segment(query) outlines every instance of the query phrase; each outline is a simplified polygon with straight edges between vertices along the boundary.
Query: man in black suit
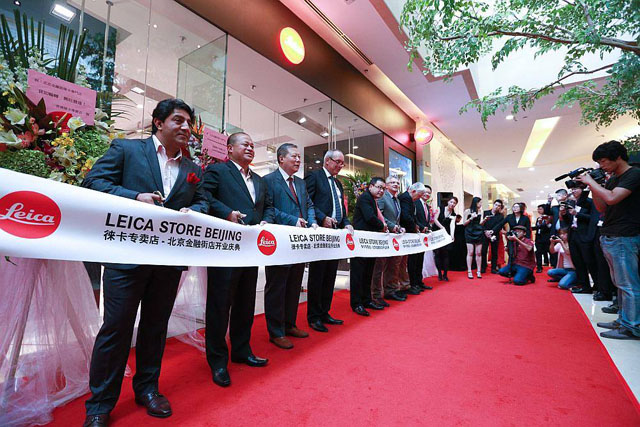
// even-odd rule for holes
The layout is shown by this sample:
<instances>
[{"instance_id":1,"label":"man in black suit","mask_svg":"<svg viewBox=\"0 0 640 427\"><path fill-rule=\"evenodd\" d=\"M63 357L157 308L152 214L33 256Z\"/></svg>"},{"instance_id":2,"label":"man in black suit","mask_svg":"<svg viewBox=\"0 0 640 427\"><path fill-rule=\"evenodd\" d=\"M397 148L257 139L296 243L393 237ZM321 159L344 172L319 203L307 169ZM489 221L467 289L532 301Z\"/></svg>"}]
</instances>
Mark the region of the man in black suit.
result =
<instances>
[{"instance_id":1,"label":"man in black suit","mask_svg":"<svg viewBox=\"0 0 640 427\"><path fill-rule=\"evenodd\" d=\"M182 272L186 267L151 265L105 264L104 277L104 320L95 342L91 361L89 385L93 395L86 401L87 416L83 426L105 426L118 399L130 350L134 325L139 304L142 307L136 343L136 373L133 380L136 404L146 406L148 415L164 418L173 414L169 402L158 390L158 382L169 320ZM159 102L152 114L152 137L142 140L114 140L106 154L98 160L83 182L84 187L150 204L160 204L167 208L184 212L191 210L204 213L208 211L207 199L201 187L202 170L189 159L183 156L181 150L189 142L193 111L187 104L178 99L169 99ZM188 174L194 174L199 180L187 182Z\"/></svg>"},{"instance_id":2,"label":"man in black suit","mask_svg":"<svg viewBox=\"0 0 640 427\"><path fill-rule=\"evenodd\" d=\"M398 198L401 208L400 225L405 229L407 233L419 233L423 231L420 227L417 221L416 206L415 202L427 191L423 183L417 182L410 186L408 190L401 194ZM417 295L425 289L422 283L422 266L424 258L424 253L418 253L409 255L407 264L408 272L410 279L410 288L405 292L408 294Z\"/></svg>"},{"instance_id":3,"label":"man in black suit","mask_svg":"<svg viewBox=\"0 0 640 427\"><path fill-rule=\"evenodd\" d=\"M267 189L267 198L273 202L273 209L265 213L264 220L270 223L301 227L305 228L309 226L317 228L314 206L308 193L304 180L294 175L299 169L301 161L300 153L296 145L286 142L279 147L276 154L279 162L279 168L263 178ZM296 322L302 278L304 274L305 262L290 265L266 266L265 305L265 316L271 342L278 347L284 349L293 349L293 344L286 336L301 338L308 338L308 332L298 329Z\"/></svg>"},{"instance_id":4,"label":"man in black suit","mask_svg":"<svg viewBox=\"0 0 640 427\"><path fill-rule=\"evenodd\" d=\"M414 202L416 209L416 222L421 231L422 232L427 233L430 229L431 222L432 220L428 202L432 193L432 188L428 185L424 185L425 191L418 200ZM420 282L416 285L422 290L431 290L432 287L424 284L422 280L422 269L424 262L424 252L420 252L415 259L420 268Z\"/></svg>"},{"instance_id":5,"label":"man in black suit","mask_svg":"<svg viewBox=\"0 0 640 427\"><path fill-rule=\"evenodd\" d=\"M223 387L229 386L231 382L227 368L229 356L226 337L228 327L231 343L231 361L238 363L243 363L253 367L265 367L268 361L253 354L250 344L251 330L254 317L258 267L208 267L208 277L206 319L206 348L207 360L212 371L214 382ZM253 141L248 134L240 132L228 136L227 147L229 161L208 166L204 174L203 188L209 198L210 215L233 222L254 225L261 223L264 211L271 209L270 202L266 197L266 187L261 177L250 170L249 166L255 155Z\"/></svg>"},{"instance_id":6,"label":"man in black suit","mask_svg":"<svg viewBox=\"0 0 640 427\"><path fill-rule=\"evenodd\" d=\"M576 269L577 278L576 285L570 290L574 293L592 293L589 277L590 274L597 290L599 288L596 256L595 247L595 238L599 214L593 203L585 184L577 183L576 187L572 189L572 196L576 199L575 206L568 205L568 212L574 219L569 238L569 242L572 260Z\"/></svg>"},{"instance_id":7,"label":"man in black suit","mask_svg":"<svg viewBox=\"0 0 640 427\"><path fill-rule=\"evenodd\" d=\"M481 255L482 257L481 274L486 273L487 263L488 248L491 247L491 274L497 274L498 270L498 238L502 238L500 235L494 236L493 228L503 221L504 217L501 213L503 208L503 203L501 199L496 199L491 210L485 211L483 215L486 220L483 225L484 235Z\"/></svg>"},{"instance_id":8,"label":"man in black suit","mask_svg":"<svg viewBox=\"0 0 640 427\"><path fill-rule=\"evenodd\" d=\"M352 309L356 314L364 316L370 316L366 308L378 310L382 310L384 307L372 301L371 290L371 285L373 270L375 263L375 258L368 258L357 257L351 258L350 279L350 304ZM379 232L387 232L388 228L385 223L384 218L377 205L377 200L383 196L385 189L385 182L383 178L377 177L373 177L369 183L368 188L357 198L353 219L353 225L356 230L361 230Z\"/></svg>"},{"instance_id":9,"label":"man in black suit","mask_svg":"<svg viewBox=\"0 0 640 427\"><path fill-rule=\"evenodd\" d=\"M338 150L330 150L325 153L323 168L309 173L305 178L308 193L314 205L316 218L322 227L338 229L347 228L353 235L353 229L346 215L346 206L343 194L343 188L337 175L344 166L344 154ZM329 313L331 306L339 260L323 260L309 263L307 313L307 319L311 328L320 332L328 332L328 328L324 324L341 325L344 321L332 317Z\"/></svg>"}]
</instances>

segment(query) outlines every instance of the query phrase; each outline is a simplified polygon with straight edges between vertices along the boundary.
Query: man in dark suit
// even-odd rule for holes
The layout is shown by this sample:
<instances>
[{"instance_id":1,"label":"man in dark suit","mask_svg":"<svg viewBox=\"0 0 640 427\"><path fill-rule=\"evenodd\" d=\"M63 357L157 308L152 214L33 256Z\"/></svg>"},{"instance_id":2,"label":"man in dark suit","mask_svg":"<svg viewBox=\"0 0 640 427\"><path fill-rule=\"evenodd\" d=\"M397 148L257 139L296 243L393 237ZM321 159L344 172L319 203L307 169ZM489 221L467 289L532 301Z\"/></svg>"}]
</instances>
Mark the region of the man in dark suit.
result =
<instances>
[{"instance_id":1,"label":"man in dark suit","mask_svg":"<svg viewBox=\"0 0 640 427\"><path fill-rule=\"evenodd\" d=\"M308 193L314 205L316 218L322 227L338 229L346 228L353 234L353 228L346 215L347 210L343 194L343 188L337 175L344 166L344 154L338 150L330 150L325 153L323 168L309 173L305 178ZM329 332L325 324L340 325L343 321L332 317L329 313L331 306L339 260L323 260L309 263L307 313L307 319L311 328L320 332Z\"/></svg>"},{"instance_id":2,"label":"man in dark suit","mask_svg":"<svg viewBox=\"0 0 640 427\"><path fill-rule=\"evenodd\" d=\"M432 220L428 202L432 193L432 188L428 185L424 185L425 191L418 200L414 201L416 208L416 222L421 231L425 233L429 232L431 223ZM420 268L420 282L416 285L422 290L433 289L432 287L424 284L422 280L422 269L424 262L424 252L420 252L415 259Z\"/></svg>"},{"instance_id":3,"label":"man in dark suit","mask_svg":"<svg viewBox=\"0 0 640 427\"><path fill-rule=\"evenodd\" d=\"M424 184L417 182L410 186L408 190L403 193L398 197L401 208L400 225L409 233L419 233L424 230L418 224L416 216L416 203L426 191ZM422 285L422 266L424 258L424 253L418 253L409 255L407 265L410 281L410 288L405 292L408 294L417 295L424 290L424 285Z\"/></svg>"},{"instance_id":4,"label":"man in dark suit","mask_svg":"<svg viewBox=\"0 0 640 427\"><path fill-rule=\"evenodd\" d=\"M309 226L317 228L314 206L308 193L304 180L293 175L299 170L301 161L300 152L295 144L285 143L278 148L277 153L279 168L263 178L267 188L267 198L273 202L273 210L266 212L264 218L266 222L305 228ZM308 338L308 333L296 327L296 320L302 279L304 274L305 262L291 265L266 266L265 305L265 316L271 342L279 348L288 349L293 348L293 344L285 335L300 338Z\"/></svg>"},{"instance_id":5,"label":"man in dark suit","mask_svg":"<svg viewBox=\"0 0 640 427\"><path fill-rule=\"evenodd\" d=\"M214 382L223 387L229 386L231 382L227 368L229 355L226 339L227 329L229 329L232 361L254 367L266 366L268 361L253 354L250 344L251 330L254 317L258 267L208 267L208 277L206 319L206 346L207 360L212 371ZM250 170L249 166L255 155L253 141L248 134L240 132L230 135L227 141L228 162L212 164L205 170L203 188L209 199L211 215L233 222L254 225L261 223L264 211L271 209L270 202L266 197L266 187L261 177Z\"/></svg>"},{"instance_id":6,"label":"man in dark suit","mask_svg":"<svg viewBox=\"0 0 640 427\"><path fill-rule=\"evenodd\" d=\"M487 263L488 248L491 247L491 274L497 274L498 270L498 249L499 243L498 238L502 238L499 234L494 236L493 228L503 221L504 218L501 212L503 208L503 203L501 199L496 199L491 210L485 211L483 215L486 220L483 225L484 233L482 248L481 252L482 258L481 272L482 274L486 273Z\"/></svg>"},{"instance_id":7,"label":"man in dark suit","mask_svg":"<svg viewBox=\"0 0 640 427\"><path fill-rule=\"evenodd\" d=\"M572 260L576 269L577 278L576 285L570 290L574 293L592 293L589 277L590 274L594 282L595 288L599 288L596 256L595 247L595 238L599 214L592 200L589 196L589 190L585 191L586 185L578 182L576 187L572 189L572 196L576 199L575 206L569 205L568 212L574 219L569 238L569 242Z\"/></svg>"},{"instance_id":8,"label":"man in dark suit","mask_svg":"<svg viewBox=\"0 0 640 427\"><path fill-rule=\"evenodd\" d=\"M138 306L142 306L136 344L136 373L132 380L136 403L145 406L149 415L157 417L169 417L172 413L169 402L158 390L158 382L169 320L182 272L186 267L151 265L105 264L104 277L104 322L97 336L92 355L89 383L92 395L86 402L87 417L84 426L102 426L107 424L110 413L118 400L131 343ZM152 114L152 137L142 140L114 140L106 154L96 163L83 182L84 187L150 204L161 204L167 208L187 212L191 210L204 213L208 212L208 203L201 186L202 170L180 152L189 140L193 111L185 102L175 99L167 99L158 104ZM194 183L187 182L188 174L194 174L199 180Z\"/></svg>"},{"instance_id":9,"label":"man in dark suit","mask_svg":"<svg viewBox=\"0 0 640 427\"><path fill-rule=\"evenodd\" d=\"M382 310L384 307L372 301L371 292L371 284L375 258L368 258L357 257L351 258L350 275L350 304L352 309L356 314L364 316L370 316L366 308L378 310ZM384 194L385 188L385 181L379 177L373 177L369 183L368 188L357 198L353 219L353 225L356 230L361 230L379 232L384 232L388 231L384 218L377 205L377 201Z\"/></svg>"}]
</instances>

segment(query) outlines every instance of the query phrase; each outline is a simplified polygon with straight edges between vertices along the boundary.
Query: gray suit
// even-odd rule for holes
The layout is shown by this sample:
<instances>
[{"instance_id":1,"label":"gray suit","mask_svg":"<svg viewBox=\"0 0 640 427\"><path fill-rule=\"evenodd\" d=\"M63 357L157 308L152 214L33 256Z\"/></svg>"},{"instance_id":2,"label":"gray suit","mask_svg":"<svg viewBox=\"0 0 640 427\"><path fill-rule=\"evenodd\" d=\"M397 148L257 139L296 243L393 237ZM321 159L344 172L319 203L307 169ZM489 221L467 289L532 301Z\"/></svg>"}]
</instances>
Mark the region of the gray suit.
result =
<instances>
[{"instance_id":1,"label":"gray suit","mask_svg":"<svg viewBox=\"0 0 640 427\"><path fill-rule=\"evenodd\" d=\"M387 295L397 289L396 283L398 282L398 271L402 257L381 257L377 259L374 268L372 279L372 299L382 299L383 293ZM380 210L385 218L385 222L391 232L399 224L400 212L400 205L398 200L394 201L391 194L386 190L384 194L377 202Z\"/></svg>"}]
</instances>

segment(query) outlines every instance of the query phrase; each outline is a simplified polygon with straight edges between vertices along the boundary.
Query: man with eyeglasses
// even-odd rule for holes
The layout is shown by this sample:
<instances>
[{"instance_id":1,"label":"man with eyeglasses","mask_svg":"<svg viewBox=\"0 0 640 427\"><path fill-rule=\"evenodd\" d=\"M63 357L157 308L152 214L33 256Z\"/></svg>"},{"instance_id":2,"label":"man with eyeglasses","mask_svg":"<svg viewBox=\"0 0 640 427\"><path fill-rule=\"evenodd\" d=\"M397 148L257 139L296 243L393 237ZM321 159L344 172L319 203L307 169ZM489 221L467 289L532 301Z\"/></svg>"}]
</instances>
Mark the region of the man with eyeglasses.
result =
<instances>
[{"instance_id":1,"label":"man with eyeglasses","mask_svg":"<svg viewBox=\"0 0 640 427\"><path fill-rule=\"evenodd\" d=\"M346 229L353 235L353 228L346 215L347 210L345 204L343 187L337 176L344 166L344 154L338 150L330 150L325 153L323 167L308 174L305 179L309 196L314 203L316 218L321 227L337 229ZM343 325L343 320L333 318L329 313L331 306L338 266L339 260L322 260L309 263L307 314L307 319L311 328L320 332L328 332L326 325Z\"/></svg>"},{"instance_id":2,"label":"man with eyeglasses","mask_svg":"<svg viewBox=\"0 0 640 427\"><path fill-rule=\"evenodd\" d=\"M407 297L399 293L399 284L398 271L402 257L398 256L396 257L381 257L376 260L373 273L372 290L372 297L374 302L384 306L389 306L383 299L388 299L398 301L405 301ZM399 225L401 210L399 201L397 197L400 187L400 182L397 176L391 174L386 181L386 190L382 197L377 201L378 206L384 217L387 226L390 232L397 233L404 233L405 230Z\"/></svg>"}]
</instances>

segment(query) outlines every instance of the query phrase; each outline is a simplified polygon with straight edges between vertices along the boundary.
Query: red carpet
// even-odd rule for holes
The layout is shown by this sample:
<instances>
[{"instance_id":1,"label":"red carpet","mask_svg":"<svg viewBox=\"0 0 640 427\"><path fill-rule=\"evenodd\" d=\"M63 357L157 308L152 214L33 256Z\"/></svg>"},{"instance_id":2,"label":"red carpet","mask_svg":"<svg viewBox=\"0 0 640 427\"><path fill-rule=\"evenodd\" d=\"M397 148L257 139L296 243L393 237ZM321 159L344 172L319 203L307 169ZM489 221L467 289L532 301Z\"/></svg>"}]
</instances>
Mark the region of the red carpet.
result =
<instances>
[{"instance_id":1,"label":"red carpet","mask_svg":"<svg viewBox=\"0 0 640 427\"><path fill-rule=\"evenodd\" d=\"M434 289L365 318L353 314L349 308L347 291L335 295L333 315L346 321L346 325L330 327L328 335L311 331L311 338L294 340L295 348L286 352L269 344L263 316L256 317L252 343L255 354L271 359L268 368L252 368L231 363L232 386L226 390L214 385L204 355L193 348L171 339L166 346L160 389L171 400L174 416L164 420L151 418L134 403L130 378L125 378L121 400L111 416L115 426L168 425L192 426L201 425L334 425L338 426L391 425L505 425L640 426L640 408L626 387L577 303L569 293L560 291L543 281L524 287L507 286L503 279L488 275L483 279L468 280L465 273L450 273L452 282L442 284L429 278ZM56 410L54 425L81 425L84 415L84 397ZM306 307L301 305L298 325L306 329Z\"/></svg>"}]
</instances>

